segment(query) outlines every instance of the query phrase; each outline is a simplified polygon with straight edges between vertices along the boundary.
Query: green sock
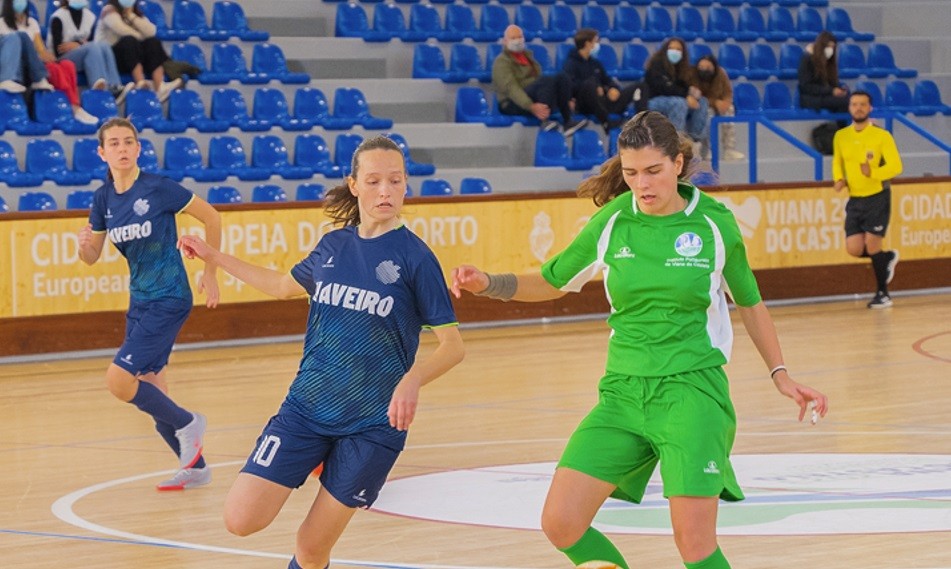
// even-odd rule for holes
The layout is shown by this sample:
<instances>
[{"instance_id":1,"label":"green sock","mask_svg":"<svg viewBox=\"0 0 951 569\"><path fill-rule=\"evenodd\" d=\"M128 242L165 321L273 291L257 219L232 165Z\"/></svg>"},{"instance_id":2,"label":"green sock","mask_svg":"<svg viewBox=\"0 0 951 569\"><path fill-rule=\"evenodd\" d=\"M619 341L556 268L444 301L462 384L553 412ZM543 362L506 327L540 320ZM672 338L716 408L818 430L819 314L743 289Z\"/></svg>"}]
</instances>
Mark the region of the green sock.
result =
<instances>
[{"instance_id":1,"label":"green sock","mask_svg":"<svg viewBox=\"0 0 951 569\"><path fill-rule=\"evenodd\" d=\"M710 556L703 560L692 563L685 562L684 564L687 569L730 569L730 565L725 557L719 547L710 555Z\"/></svg>"},{"instance_id":2,"label":"green sock","mask_svg":"<svg viewBox=\"0 0 951 569\"><path fill-rule=\"evenodd\" d=\"M577 566L588 561L604 561L612 563L624 569L630 568L619 551L609 539L591 526L576 543L567 548L560 550Z\"/></svg>"}]
</instances>

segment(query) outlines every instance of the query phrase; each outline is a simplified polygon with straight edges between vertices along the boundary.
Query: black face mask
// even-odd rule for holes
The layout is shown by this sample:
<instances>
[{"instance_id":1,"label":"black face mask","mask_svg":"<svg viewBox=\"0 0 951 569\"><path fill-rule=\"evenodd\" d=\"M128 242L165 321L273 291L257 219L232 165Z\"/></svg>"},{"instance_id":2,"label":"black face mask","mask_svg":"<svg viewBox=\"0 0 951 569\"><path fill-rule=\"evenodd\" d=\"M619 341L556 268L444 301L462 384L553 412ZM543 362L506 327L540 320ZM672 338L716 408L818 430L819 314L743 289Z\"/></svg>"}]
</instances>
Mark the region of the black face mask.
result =
<instances>
[{"instance_id":1,"label":"black face mask","mask_svg":"<svg viewBox=\"0 0 951 569\"><path fill-rule=\"evenodd\" d=\"M711 79L715 76L715 71L711 70L698 70L698 75L701 80L707 81Z\"/></svg>"}]
</instances>

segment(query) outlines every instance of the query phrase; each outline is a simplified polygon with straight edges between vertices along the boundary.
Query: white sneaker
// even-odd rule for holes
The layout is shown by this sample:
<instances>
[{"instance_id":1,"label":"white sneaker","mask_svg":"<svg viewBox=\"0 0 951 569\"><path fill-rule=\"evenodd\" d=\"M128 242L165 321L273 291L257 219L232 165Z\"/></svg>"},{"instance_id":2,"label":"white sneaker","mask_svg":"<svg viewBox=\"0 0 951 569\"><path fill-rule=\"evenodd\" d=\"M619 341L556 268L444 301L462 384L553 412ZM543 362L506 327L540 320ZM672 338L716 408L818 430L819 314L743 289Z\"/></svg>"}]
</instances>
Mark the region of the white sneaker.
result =
<instances>
[{"instance_id":1,"label":"white sneaker","mask_svg":"<svg viewBox=\"0 0 951 569\"><path fill-rule=\"evenodd\" d=\"M0 83L0 90L2 90L11 93L22 93L26 91L26 87L12 80L5 80Z\"/></svg>"},{"instance_id":2,"label":"white sneaker","mask_svg":"<svg viewBox=\"0 0 951 569\"><path fill-rule=\"evenodd\" d=\"M95 90L104 90L108 87L107 82L104 78L97 79L91 88Z\"/></svg>"},{"instance_id":3,"label":"white sneaker","mask_svg":"<svg viewBox=\"0 0 951 569\"><path fill-rule=\"evenodd\" d=\"M152 86L152 82L144 79L134 84L134 88L140 90L151 90Z\"/></svg>"},{"instance_id":4,"label":"white sneaker","mask_svg":"<svg viewBox=\"0 0 951 569\"><path fill-rule=\"evenodd\" d=\"M193 413L193 420L183 428L176 430L175 435L179 442L180 448L180 469L190 469L198 461L202 454L203 446L202 440L207 424L205 416L198 413Z\"/></svg>"},{"instance_id":5,"label":"white sneaker","mask_svg":"<svg viewBox=\"0 0 951 569\"><path fill-rule=\"evenodd\" d=\"M721 159L727 161L732 161L741 160L745 158L744 154L736 150L732 149L726 149L721 154Z\"/></svg>"},{"instance_id":6,"label":"white sneaker","mask_svg":"<svg viewBox=\"0 0 951 569\"><path fill-rule=\"evenodd\" d=\"M172 478L159 483L156 487L158 491L179 491L204 485L209 484L211 480L211 468L207 466L203 468L187 468L179 470Z\"/></svg>"},{"instance_id":7,"label":"white sneaker","mask_svg":"<svg viewBox=\"0 0 951 569\"><path fill-rule=\"evenodd\" d=\"M98 124L99 120L97 117L91 114L86 111L81 107L74 107L74 118L79 122L85 124L89 124L93 125Z\"/></svg>"},{"instance_id":8,"label":"white sneaker","mask_svg":"<svg viewBox=\"0 0 951 569\"><path fill-rule=\"evenodd\" d=\"M171 92L182 87L183 83L180 78L168 82L164 82L160 87L158 93L158 98L160 102L165 102L168 98Z\"/></svg>"},{"instance_id":9,"label":"white sneaker","mask_svg":"<svg viewBox=\"0 0 951 569\"><path fill-rule=\"evenodd\" d=\"M128 93L134 89L136 85L134 82L129 82L114 92L115 100L117 105L121 105L127 97Z\"/></svg>"},{"instance_id":10,"label":"white sneaker","mask_svg":"<svg viewBox=\"0 0 951 569\"><path fill-rule=\"evenodd\" d=\"M34 82L30 85L32 90L43 90L50 91L54 90L53 85L48 81L49 80L45 78L38 81Z\"/></svg>"}]
</instances>

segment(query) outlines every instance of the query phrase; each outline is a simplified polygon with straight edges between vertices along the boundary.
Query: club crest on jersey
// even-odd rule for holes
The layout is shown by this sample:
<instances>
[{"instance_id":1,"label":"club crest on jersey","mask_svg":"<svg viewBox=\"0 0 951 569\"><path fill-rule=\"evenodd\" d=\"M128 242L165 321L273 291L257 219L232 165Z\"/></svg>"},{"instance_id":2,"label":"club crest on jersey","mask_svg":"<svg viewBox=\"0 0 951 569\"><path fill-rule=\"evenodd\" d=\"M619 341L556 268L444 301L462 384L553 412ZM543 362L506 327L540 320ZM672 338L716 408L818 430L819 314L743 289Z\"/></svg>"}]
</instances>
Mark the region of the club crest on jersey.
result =
<instances>
[{"instance_id":1,"label":"club crest on jersey","mask_svg":"<svg viewBox=\"0 0 951 569\"><path fill-rule=\"evenodd\" d=\"M703 247L703 242L700 236L692 232L687 232L680 235L675 241L675 249L678 254L684 257L693 257L699 254Z\"/></svg>"},{"instance_id":2,"label":"club crest on jersey","mask_svg":"<svg viewBox=\"0 0 951 569\"><path fill-rule=\"evenodd\" d=\"M140 198L135 201L133 205L133 210L137 215L142 216L146 214L149 210L150 206L149 205L148 200Z\"/></svg>"},{"instance_id":3,"label":"club crest on jersey","mask_svg":"<svg viewBox=\"0 0 951 569\"><path fill-rule=\"evenodd\" d=\"M618 250L613 256L615 259L628 258L628 259L635 258L635 254L630 247L626 246L621 246Z\"/></svg>"},{"instance_id":4,"label":"club crest on jersey","mask_svg":"<svg viewBox=\"0 0 951 569\"><path fill-rule=\"evenodd\" d=\"M384 284L392 284L399 280L400 276L400 269L401 267L390 260L387 260L382 262L376 267L375 272L377 279Z\"/></svg>"}]
</instances>

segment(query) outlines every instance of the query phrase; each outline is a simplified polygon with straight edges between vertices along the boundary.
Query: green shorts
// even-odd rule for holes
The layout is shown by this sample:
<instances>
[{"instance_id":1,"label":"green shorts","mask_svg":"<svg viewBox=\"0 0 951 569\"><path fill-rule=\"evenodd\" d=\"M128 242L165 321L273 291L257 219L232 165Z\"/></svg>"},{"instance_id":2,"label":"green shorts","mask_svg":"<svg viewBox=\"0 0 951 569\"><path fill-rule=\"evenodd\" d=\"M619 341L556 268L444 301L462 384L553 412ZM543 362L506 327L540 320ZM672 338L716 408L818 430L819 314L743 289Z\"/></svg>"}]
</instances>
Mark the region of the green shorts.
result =
<instances>
[{"instance_id":1,"label":"green shorts","mask_svg":"<svg viewBox=\"0 0 951 569\"><path fill-rule=\"evenodd\" d=\"M744 499L729 458L735 435L736 417L729 395L728 380L722 368L716 367L663 377L624 376L608 372L599 383L599 402L579 425L569 440L558 466L573 469L618 486L611 497L638 503L642 500L648 482L659 460L665 496L718 496L725 500L735 501Z\"/></svg>"}]
</instances>

